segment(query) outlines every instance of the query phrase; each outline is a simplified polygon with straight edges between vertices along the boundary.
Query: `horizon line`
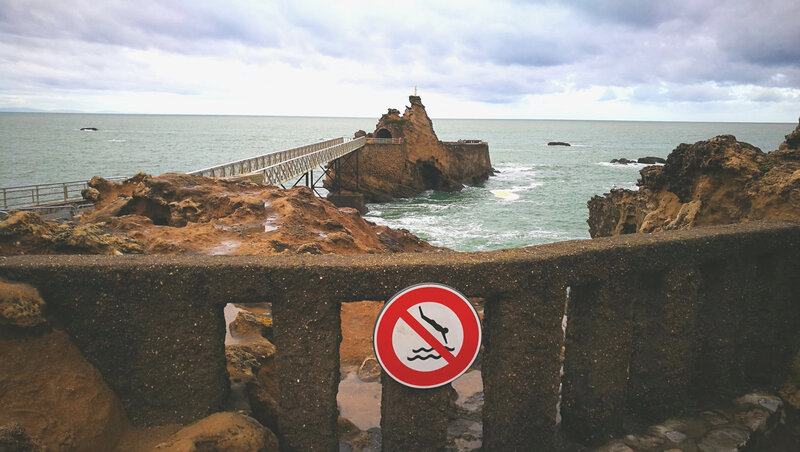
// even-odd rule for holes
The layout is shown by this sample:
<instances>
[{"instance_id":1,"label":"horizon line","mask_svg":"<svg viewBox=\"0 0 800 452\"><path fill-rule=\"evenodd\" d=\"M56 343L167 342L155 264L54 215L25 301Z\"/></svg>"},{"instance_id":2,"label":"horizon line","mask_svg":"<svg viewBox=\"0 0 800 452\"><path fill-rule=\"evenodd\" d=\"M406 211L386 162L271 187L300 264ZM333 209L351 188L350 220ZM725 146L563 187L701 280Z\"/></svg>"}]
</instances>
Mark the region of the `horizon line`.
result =
<instances>
[{"instance_id":1,"label":"horizon line","mask_svg":"<svg viewBox=\"0 0 800 452\"><path fill-rule=\"evenodd\" d=\"M6 113L27 114L64 114L87 115L118 115L141 116L193 116L200 117L205 116L212 117L216 116L225 117L255 117L276 118L341 119L364 119L375 120L374 116L336 116L314 115L289 115L267 114L193 113L157 113L123 112L106 111L102 112L91 112L72 110L43 110L39 109L6 107L0 109L0 114ZM666 119L598 119L586 118L582 119L568 118L530 118L526 117L516 118L485 118L463 117L431 117L432 120L497 121L539 121L610 122L653 122L676 123L716 123L769 124L795 124L791 122L759 121L721 121L689 119L684 120Z\"/></svg>"}]
</instances>

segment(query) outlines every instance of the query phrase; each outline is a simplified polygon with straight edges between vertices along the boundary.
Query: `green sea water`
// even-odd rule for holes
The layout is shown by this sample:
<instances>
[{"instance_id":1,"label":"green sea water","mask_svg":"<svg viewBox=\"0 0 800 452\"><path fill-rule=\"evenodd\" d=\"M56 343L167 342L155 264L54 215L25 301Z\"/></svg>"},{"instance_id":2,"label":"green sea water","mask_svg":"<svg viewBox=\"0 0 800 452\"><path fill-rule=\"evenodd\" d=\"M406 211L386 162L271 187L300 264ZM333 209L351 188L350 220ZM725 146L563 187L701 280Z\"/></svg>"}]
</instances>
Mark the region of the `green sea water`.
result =
<instances>
[{"instance_id":1,"label":"green sea water","mask_svg":"<svg viewBox=\"0 0 800 452\"><path fill-rule=\"evenodd\" d=\"M634 189L642 165L615 165L608 163L612 158L665 157L680 143L691 143L727 133L767 151L775 150L796 124L522 120L468 120L434 119L434 128L441 140L481 139L489 143L492 162L498 173L481 186L469 187L458 193L426 192L414 198L369 205L368 221L405 229L434 244L462 251L493 250L588 237L586 202L593 196L617 187ZM315 118L281 117L127 115L40 114L4 113L0 115L0 187L90 179L95 174L103 177L130 176L140 171L155 175L167 172L185 172L339 136L350 136L356 129L373 130L377 120L368 118ZM548 141L571 142L571 147L547 146ZM95 127L98 131L80 131L84 127Z\"/></svg>"}]
</instances>

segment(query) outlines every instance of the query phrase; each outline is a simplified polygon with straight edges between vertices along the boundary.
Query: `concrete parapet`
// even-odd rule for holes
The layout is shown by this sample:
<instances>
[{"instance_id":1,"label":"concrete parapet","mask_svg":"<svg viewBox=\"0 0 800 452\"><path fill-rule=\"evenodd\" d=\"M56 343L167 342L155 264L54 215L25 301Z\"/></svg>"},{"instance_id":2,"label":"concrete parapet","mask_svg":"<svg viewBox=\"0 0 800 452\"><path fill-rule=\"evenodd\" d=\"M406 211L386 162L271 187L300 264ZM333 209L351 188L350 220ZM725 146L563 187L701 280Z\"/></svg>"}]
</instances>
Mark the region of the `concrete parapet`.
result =
<instances>
[{"instance_id":1,"label":"concrete parapet","mask_svg":"<svg viewBox=\"0 0 800 452\"><path fill-rule=\"evenodd\" d=\"M482 253L450 253L336 256L0 256L0 278L35 286L48 307L49 320L64 327L80 350L99 370L122 401L130 417L138 424L188 423L217 410L229 387L225 368L223 307L228 303L272 301L281 387L279 433L286 449L330 449L336 447L337 386L339 379L340 303L387 299L405 286L428 281L448 284L468 296L486 299L482 372L484 381L484 445L490 450L529 449L553 450L562 442L598 446L621 434L631 420L660 420L655 405L668 406L671 414L711 407L756 387L775 388L799 346L800 226L788 223L751 222L737 225L556 243L529 248ZM447 397L433 391L419 396L387 384L382 410L387 444L431 444L437 448L444 436ZM566 332L560 329L566 313Z\"/></svg>"}]
</instances>

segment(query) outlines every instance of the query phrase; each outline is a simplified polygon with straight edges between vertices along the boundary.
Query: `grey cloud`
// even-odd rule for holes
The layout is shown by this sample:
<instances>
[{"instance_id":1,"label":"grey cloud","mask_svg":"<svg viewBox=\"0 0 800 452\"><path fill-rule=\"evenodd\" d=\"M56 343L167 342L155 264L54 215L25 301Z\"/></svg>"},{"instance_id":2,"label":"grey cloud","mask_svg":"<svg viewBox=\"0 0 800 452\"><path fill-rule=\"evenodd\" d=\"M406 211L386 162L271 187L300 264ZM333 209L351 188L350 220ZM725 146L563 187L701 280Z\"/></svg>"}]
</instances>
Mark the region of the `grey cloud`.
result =
<instances>
[{"instance_id":1,"label":"grey cloud","mask_svg":"<svg viewBox=\"0 0 800 452\"><path fill-rule=\"evenodd\" d=\"M35 0L6 0L0 11L0 56L6 63L3 93L15 86L67 89L70 85L100 89L156 90L200 93L204 87L160 79L124 55L119 49L154 49L166 53L234 59L256 64L274 57L289 65L314 71L331 58L357 70L343 70L335 76L349 82L394 87L417 83L462 99L493 103L511 103L526 95L562 92L566 85L579 89L591 87L636 87L632 100L646 102L711 102L731 98L730 85L800 88L800 28L796 25L800 4L795 0L765 0L755 5L751 1L667 0L656 2L633 0L567 0L506 1L466 4L456 1L351 5L299 0L236 2L198 0L190 4L152 0L127 1L109 0L100 3ZM781 91L765 91L753 98L780 98ZM607 101L620 93L608 88L602 98Z\"/></svg>"}]
</instances>

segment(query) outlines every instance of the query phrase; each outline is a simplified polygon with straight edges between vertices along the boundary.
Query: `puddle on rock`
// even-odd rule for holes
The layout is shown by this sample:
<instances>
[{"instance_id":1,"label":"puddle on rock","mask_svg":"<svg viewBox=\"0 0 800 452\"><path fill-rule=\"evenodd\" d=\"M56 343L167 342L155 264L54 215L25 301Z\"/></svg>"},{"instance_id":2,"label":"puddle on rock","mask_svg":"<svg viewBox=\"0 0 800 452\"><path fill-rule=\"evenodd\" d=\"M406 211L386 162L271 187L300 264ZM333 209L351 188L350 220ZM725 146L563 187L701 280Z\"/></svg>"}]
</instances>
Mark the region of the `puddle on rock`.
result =
<instances>
[{"instance_id":1,"label":"puddle on rock","mask_svg":"<svg viewBox=\"0 0 800 452\"><path fill-rule=\"evenodd\" d=\"M364 431L380 426L380 407L382 388L380 382L364 382L358 377L356 369L347 373L345 378L340 382L337 400L339 407L339 411L341 416L351 421L359 430Z\"/></svg>"},{"instance_id":2,"label":"puddle on rock","mask_svg":"<svg viewBox=\"0 0 800 452\"><path fill-rule=\"evenodd\" d=\"M233 240L226 240L209 250L209 255L228 255L232 253L235 249L239 247L241 243L237 241Z\"/></svg>"}]
</instances>

